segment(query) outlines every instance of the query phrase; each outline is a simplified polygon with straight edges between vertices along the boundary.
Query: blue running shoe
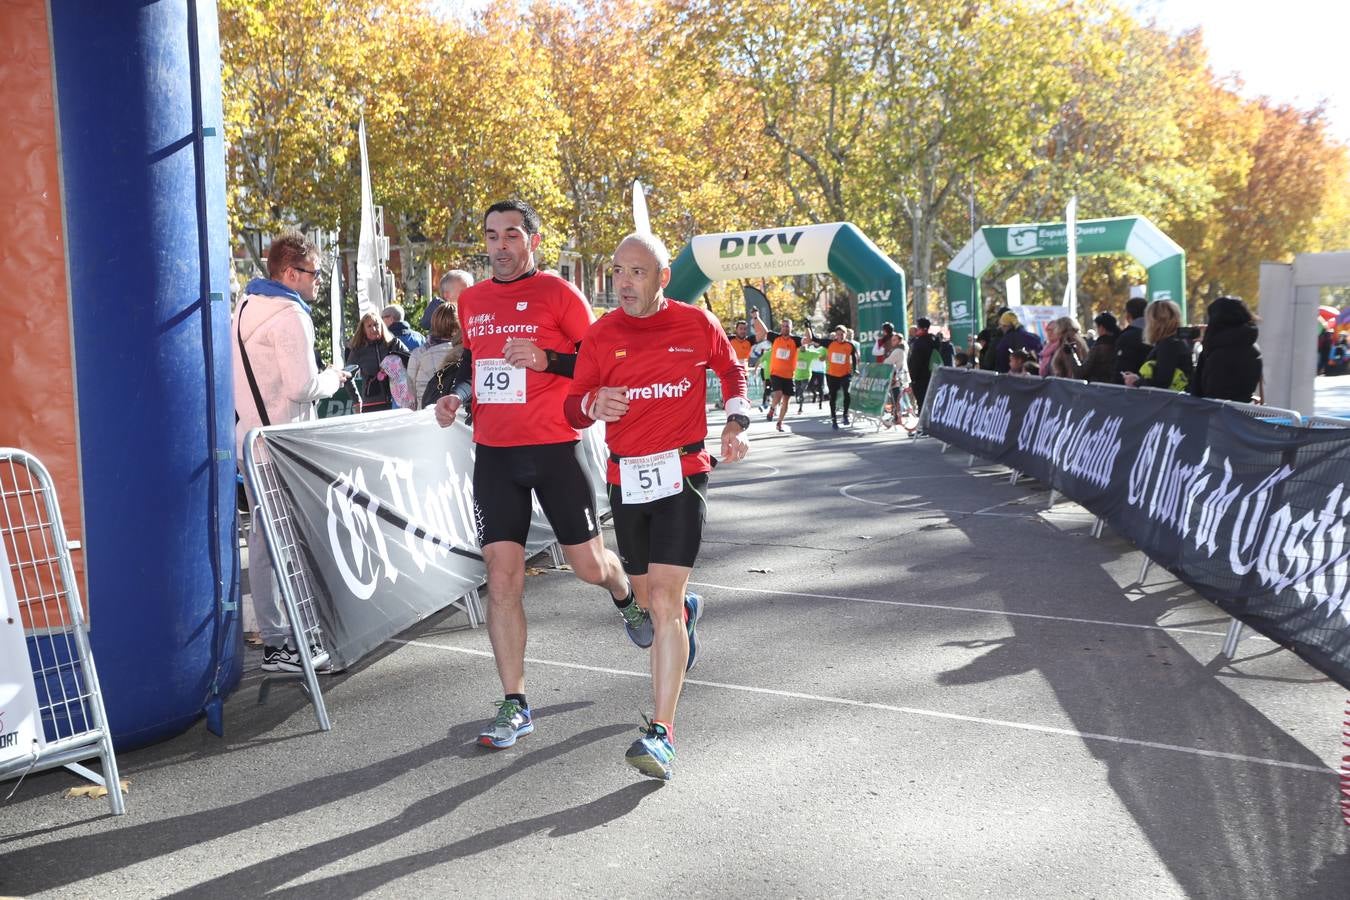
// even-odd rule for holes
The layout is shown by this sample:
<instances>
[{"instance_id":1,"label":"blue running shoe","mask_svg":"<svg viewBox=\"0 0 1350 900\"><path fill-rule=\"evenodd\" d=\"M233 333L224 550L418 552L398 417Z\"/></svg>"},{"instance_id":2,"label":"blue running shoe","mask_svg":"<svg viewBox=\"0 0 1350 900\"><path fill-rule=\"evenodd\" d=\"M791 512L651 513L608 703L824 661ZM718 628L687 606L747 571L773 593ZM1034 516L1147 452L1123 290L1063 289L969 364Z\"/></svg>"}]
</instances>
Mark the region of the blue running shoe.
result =
<instances>
[{"instance_id":1,"label":"blue running shoe","mask_svg":"<svg viewBox=\"0 0 1350 900\"><path fill-rule=\"evenodd\" d=\"M654 638L653 626L649 613L643 609L634 600L626 607L620 608L619 612L624 620L626 633L632 642L641 649L651 648Z\"/></svg>"},{"instance_id":2,"label":"blue running shoe","mask_svg":"<svg viewBox=\"0 0 1350 900\"><path fill-rule=\"evenodd\" d=\"M690 592L686 592L684 603L686 614L686 625L689 641L689 651L686 672L691 671L697 661L698 651L698 643L696 633L696 627L703 610L703 600L700 595Z\"/></svg>"},{"instance_id":3,"label":"blue running shoe","mask_svg":"<svg viewBox=\"0 0 1350 900\"><path fill-rule=\"evenodd\" d=\"M669 740L665 727L659 724L646 721L643 729L644 736L633 743L625 754L625 761L645 776L669 782L673 775L673 761L676 753Z\"/></svg>"},{"instance_id":4,"label":"blue running shoe","mask_svg":"<svg viewBox=\"0 0 1350 900\"><path fill-rule=\"evenodd\" d=\"M531 733L534 729L530 710L520 705L517 701L508 699L498 702L498 713L492 722L478 737L478 743L482 746L500 749L512 746L518 737Z\"/></svg>"}]
</instances>

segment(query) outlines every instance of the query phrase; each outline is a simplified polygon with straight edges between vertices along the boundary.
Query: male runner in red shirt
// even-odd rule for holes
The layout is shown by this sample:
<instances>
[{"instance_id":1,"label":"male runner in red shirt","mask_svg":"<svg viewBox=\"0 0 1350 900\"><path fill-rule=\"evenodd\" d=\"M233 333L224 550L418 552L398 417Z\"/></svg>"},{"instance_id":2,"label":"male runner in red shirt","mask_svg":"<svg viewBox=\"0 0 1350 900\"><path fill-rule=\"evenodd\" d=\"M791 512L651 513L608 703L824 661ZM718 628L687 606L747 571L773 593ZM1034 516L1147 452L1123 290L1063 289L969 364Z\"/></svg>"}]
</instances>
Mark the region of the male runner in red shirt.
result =
<instances>
[{"instance_id":1,"label":"male runner in red shirt","mask_svg":"<svg viewBox=\"0 0 1350 900\"><path fill-rule=\"evenodd\" d=\"M652 234L632 234L622 241L613 257L613 283L622 306L591 326L582 344L564 408L570 424L581 428L603 420L611 455L607 475L615 533L621 559L640 603L650 611L654 634L650 657L655 711L642 737L629 748L625 759L646 776L668 780L672 776L674 717L685 673L698 649L693 629L701 610L701 599L685 591L700 546L711 458L706 447L706 370L720 376L727 415L720 442L723 463L742 459L750 448L742 434L749 426L746 375L718 321L707 311L662 296L670 277L668 251Z\"/></svg>"},{"instance_id":2,"label":"male runner in red shirt","mask_svg":"<svg viewBox=\"0 0 1350 900\"><path fill-rule=\"evenodd\" d=\"M503 749L534 728L525 692L524 658L527 630L523 605L525 546L531 518L531 491L536 495L574 572L585 582L606 587L624 615L630 638L640 646L650 646L650 624L635 600L617 556L604 548L590 483L574 453L579 433L566 422L561 408L575 361L576 346L594 318L581 293L567 281L536 269L534 254L540 242L540 217L527 203L510 199L490 206L484 220L486 248L494 276L462 291L458 308L464 347L453 393L438 400L434 417L443 428L452 425L461 404L472 396L476 450L473 480L480 542L486 565L489 597L487 627L505 697L496 717L479 736L480 745Z\"/></svg>"}]
</instances>

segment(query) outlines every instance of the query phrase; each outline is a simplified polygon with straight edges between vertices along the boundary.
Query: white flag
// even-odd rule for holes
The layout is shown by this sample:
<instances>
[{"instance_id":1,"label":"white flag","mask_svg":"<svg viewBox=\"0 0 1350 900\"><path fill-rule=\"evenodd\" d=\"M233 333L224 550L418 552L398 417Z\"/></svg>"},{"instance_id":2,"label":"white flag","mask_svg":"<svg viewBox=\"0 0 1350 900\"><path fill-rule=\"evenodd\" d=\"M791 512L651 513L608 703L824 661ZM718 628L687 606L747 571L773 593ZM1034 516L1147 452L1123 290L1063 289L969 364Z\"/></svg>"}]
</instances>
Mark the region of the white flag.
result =
<instances>
[{"instance_id":1,"label":"white flag","mask_svg":"<svg viewBox=\"0 0 1350 900\"><path fill-rule=\"evenodd\" d=\"M1022 306L1021 282L1020 273L1017 273L1008 278L1005 283L1006 289L1006 306Z\"/></svg>"},{"instance_id":2,"label":"white flag","mask_svg":"<svg viewBox=\"0 0 1350 900\"><path fill-rule=\"evenodd\" d=\"M1063 305L1070 310L1069 315L1074 315L1073 311L1077 309L1077 297L1076 293L1077 275L1077 253L1076 230L1077 199L1075 194L1070 200L1066 209L1067 282Z\"/></svg>"},{"instance_id":3,"label":"white flag","mask_svg":"<svg viewBox=\"0 0 1350 900\"><path fill-rule=\"evenodd\" d=\"M361 206L356 275L359 318L371 312L378 319L385 305L372 193L368 158L365 121L362 115L359 125L360 158L361 172Z\"/></svg>"},{"instance_id":4,"label":"white flag","mask_svg":"<svg viewBox=\"0 0 1350 900\"><path fill-rule=\"evenodd\" d=\"M341 277L342 269L342 256L340 250L335 247L334 259L330 284L330 319L332 358L334 365L342 361L343 334Z\"/></svg>"},{"instance_id":5,"label":"white flag","mask_svg":"<svg viewBox=\"0 0 1350 900\"><path fill-rule=\"evenodd\" d=\"M635 232L641 234L650 234L651 232L649 216L643 187L640 181L635 179L632 186L632 199L634 226Z\"/></svg>"}]
</instances>

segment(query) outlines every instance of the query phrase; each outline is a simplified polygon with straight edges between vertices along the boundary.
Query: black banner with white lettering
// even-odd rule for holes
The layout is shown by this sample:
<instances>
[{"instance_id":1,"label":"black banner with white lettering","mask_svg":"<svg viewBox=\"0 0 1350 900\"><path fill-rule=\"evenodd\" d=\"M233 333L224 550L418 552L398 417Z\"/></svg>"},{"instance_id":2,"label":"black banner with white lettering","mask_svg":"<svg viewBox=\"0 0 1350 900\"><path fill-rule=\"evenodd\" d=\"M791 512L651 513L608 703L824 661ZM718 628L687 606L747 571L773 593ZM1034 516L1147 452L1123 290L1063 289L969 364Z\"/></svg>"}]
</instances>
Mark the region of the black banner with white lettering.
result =
<instances>
[{"instance_id":1,"label":"black banner with white lettering","mask_svg":"<svg viewBox=\"0 0 1350 900\"><path fill-rule=\"evenodd\" d=\"M471 430L460 423L446 430L436 426L430 410L414 413L401 411L335 418L262 429L267 453L288 504L285 510L302 545L315 594L326 647L339 667L349 666L385 640L479 587L486 577L478 546L472 476L474 452ZM601 427L588 431L576 450L595 487L598 514L609 513L603 477L606 454ZM526 552L538 553L556 540L536 502Z\"/></svg>"},{"instance_id":2,"label":"black banner with white lettering","mask_svg":"<svg viewBox=\"0 0 1350 900\"><path fill-rule=\"evenodd\" d=\"M933 374L922 419L928 434L956 447L1031 475L1088 509L1203 596L1260 633L1288 647L1342 685L1350 689L1350 538L1350 429L1311 429L1277 418L1256 419L1223 404L1171 392L1132 389L942 367Z\"/></svg>"}]
</instances>

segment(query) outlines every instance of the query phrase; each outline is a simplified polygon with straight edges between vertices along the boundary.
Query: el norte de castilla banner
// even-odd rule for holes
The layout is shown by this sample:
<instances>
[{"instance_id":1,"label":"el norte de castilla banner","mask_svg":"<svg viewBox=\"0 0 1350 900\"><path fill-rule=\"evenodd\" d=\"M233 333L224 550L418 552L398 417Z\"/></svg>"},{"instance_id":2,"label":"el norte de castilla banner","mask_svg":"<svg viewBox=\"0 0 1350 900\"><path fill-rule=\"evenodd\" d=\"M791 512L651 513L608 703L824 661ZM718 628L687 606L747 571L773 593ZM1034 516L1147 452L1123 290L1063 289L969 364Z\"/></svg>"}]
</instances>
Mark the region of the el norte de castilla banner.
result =
<instances>
[{"instance_id":1,"label":"el norte de castilla banner","mask_svg":"<svg viewBox=\"0 0 1350 900\"><path fill-rule=\"evenodd\" d=\"M922 422L930 435L973 454L1028 474L1085 507L1196 591L1250 627L1295 652L1345 687L1350 683L1350 429L1311 428L1255 419L1223 404L1172 392L1117 388L1056 379L1030 378L942 367L932 375Z\"/></svg>"},{"instance_id":2,"label":"el norte de castilla banner","mask_svg":"<svg viewBox=\"0 0 1350 900\"><path fill-rule=\"evenodd\" d=\"M459 599L484 583L486 572L478 546L472 478L475 449L471 429L460 422L445 430L435 425L431 409L420 412L394 411L258 429L265 442L265 465L272 465L303 553L306 571L312 580L326 649L339 668L347 667L392 636ZM585 431L576 451L595 491L598 516L608 515L608 497L604 485L605 447L602 423ZM545 517L535 502L526 554L538 553L556 540Z\"/></svg>"}]
</instances>

